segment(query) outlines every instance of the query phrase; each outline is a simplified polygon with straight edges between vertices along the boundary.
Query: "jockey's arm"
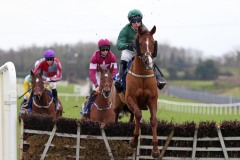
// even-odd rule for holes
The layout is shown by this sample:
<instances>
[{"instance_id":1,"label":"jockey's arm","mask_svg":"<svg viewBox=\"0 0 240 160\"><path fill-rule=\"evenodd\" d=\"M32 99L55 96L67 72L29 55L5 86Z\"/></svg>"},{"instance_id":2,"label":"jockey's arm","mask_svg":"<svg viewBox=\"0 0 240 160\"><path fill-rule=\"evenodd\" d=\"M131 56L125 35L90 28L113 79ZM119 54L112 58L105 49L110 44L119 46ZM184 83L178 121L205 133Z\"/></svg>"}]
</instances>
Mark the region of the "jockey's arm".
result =
<instances>
[{"instance_id":1,"label":"jockey's arm","mask_svg":"<svg viewBox=\"0 0 240 160\"><path fill-rule=\"evenodd\" d=\"M52 82L56 82L61 80L62 78L62 68L60 64L60 61L57 66L57 70L56 75L50 78L51 83Z\"/></svg>"},{"instance_id":2,"label":"jockey's arm","mask_svg":"<svg viewBox=\"0 0 240 160\"><path fill-rule=\"evenodd\" d=\"M90 79L93 85L94 84L96 87L98 84L96 76L96 71L97 73L96 69L90 69L89 71Z\"/></svg>"}]
</instances>

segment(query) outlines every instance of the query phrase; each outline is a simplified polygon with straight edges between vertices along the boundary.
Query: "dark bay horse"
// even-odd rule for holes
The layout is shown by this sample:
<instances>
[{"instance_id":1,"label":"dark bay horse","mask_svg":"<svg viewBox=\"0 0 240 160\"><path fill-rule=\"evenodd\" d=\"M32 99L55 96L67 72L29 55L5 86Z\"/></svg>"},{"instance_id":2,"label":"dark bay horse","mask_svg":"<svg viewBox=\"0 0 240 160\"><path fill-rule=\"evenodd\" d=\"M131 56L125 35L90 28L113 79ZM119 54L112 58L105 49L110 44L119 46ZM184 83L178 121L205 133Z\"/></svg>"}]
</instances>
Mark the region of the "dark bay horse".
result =
<instances>
[{"instance_id":1,"label":"dark bay horse","mask_svg":"<svg viewBox=\"0 0 240 160\"><path fill-rule=\"evenodd\" d=\"M33 74L35 73L31 72L32 80L33 99L32 106L32 110L33 114L44 114L52 116L54 121L55 121L57 117L62 116L63 108L62 104L59 98L58 102L59 102L61 106L59 111L56 111L55 107L55 103L53 101L53 97L49 94L49 90L45 87L44 81L45 81L43 77L42 76L42 72L39 73L35 75Z\"/></svg>"},{"instance_id":2,"label":"dark bay horse","mask_svg":"<svg viewBox=\"0 0 240 160\"><path fill-rule=\"evenodd\" d=\"M116 90L115 86L112 87L111 99L113 107L113 109L115 113L115 122L118 122L120 113L123 112L125 114L130 114L129 122L134 122L134 115L132 111L130 110L126 104L124 97L125 96L123 92L119 93Z\"/></svg>"},{"instance_id":3,"label":"dark bay horse","mask_svg":"<svg viewBox=\"0 0 240 160\"><path fill-rule=\"evenodd\" d=\"M131 147L137 147L140 127L140 121L142 117L142 113L141 110L145 110L149 109L150 113L150 122L152 129L152 133L153 137L152 142L153 147L152 150L152 157L157 159L160 155L160 152L158 148L157 127L157 120L156 116L157 110L157 102L158 96L157 81L153 69L153 57L155 57L157 52L157 42L154 40L153 35L156 31L155 25L151 30L152 31L145 30L141 27L139 27L136 37L136 45L135 56L132 64L128 71L126 78L126 84L125 101L129 108L134 114L135 120L135 124L134 135L130 142Z\"/></svg>"},{"instance_id":4,"label":"dark bay horse","mask_svg":"<svg viewBox=\"0 0 240 160\"><path fill-rule=\"evenodd\" d=\"M113 110L112 104L110 100L111 90L113 82L112 76L112 72L114 67L113 64L110 69L102 69L100 66L98 67L101 73L99 89L99 92L95 101L92 105L91 107L90 114L90 120L93 121L97 121L101 124L103 125L109 122L114 122L115 118L115 114ZM85 104L87 103L86 101Z\"/></svg>"}]
</instances>

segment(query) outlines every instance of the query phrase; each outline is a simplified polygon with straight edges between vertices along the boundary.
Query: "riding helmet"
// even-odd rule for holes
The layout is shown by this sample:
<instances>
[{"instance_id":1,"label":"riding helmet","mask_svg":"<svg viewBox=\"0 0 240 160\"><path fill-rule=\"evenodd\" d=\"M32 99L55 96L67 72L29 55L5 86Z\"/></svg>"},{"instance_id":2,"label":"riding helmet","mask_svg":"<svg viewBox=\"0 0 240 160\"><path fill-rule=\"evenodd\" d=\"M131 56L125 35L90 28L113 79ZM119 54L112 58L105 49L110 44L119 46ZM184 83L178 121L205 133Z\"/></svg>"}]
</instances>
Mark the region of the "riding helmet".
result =
<instances>
[{"instance_id":1,"label":"riding helmet","mask_svg":"<svg viewBox=\"0 0 240 160\"><path fill-rule=\"evenodd\" d=\"M143 17L143 16L140 10L136 9L132 9L134 10L129 11L128 16L129 21L133 20L134 19L140 19L140 21Z\"/></svg>"},{"instance_id":2,"label":"riding helmet","mask_svg":"<svg viewBox=\"0 0 240 160\"><path fill-rule=\"evenodd\" d=\"M98 42L98 47L101 48L103 46L109 46L110 49L110 45L111 45L109 40L107 39L100 39Z\"/></svg>"},{"instance_id":3,"label":"riding helmet","mask_svg":"<svg viewBox=\"0 0 240 160\"><path fill-rule=\"evenodd\" d=\"M46 50L44 53L44 57L47 58L54 58L55 57L55 53L54 50L50 49Z\"/></svg>"}]
</instances>

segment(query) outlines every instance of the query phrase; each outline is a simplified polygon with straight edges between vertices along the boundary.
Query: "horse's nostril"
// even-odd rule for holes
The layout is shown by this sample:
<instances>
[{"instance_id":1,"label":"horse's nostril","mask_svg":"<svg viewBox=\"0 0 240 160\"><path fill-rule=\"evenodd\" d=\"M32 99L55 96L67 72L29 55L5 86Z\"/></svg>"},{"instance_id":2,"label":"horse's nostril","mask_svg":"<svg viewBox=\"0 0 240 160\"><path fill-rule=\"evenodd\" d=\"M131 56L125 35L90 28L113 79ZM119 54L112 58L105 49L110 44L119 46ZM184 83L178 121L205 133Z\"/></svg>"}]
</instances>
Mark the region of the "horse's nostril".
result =
<instances>
[{"instance_id":1,"label":"horse's nostril","mask_svg":"<svg viewBox=\"0 0 240 160\"><path fill-rule=\"evenodd\" d=\"M111 92L112 91L103 91L103 93L105 97L109 97Z\"/></svg>"}]
</instances>

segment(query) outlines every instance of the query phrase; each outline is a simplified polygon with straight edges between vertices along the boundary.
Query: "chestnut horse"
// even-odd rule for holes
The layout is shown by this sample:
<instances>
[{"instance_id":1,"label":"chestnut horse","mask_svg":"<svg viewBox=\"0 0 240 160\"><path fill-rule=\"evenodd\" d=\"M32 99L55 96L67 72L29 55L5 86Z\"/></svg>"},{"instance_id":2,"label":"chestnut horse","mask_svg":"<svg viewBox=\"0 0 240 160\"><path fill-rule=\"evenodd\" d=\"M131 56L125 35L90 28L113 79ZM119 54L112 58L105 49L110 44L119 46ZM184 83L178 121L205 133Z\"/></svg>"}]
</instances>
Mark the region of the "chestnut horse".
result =
<instances>
[{"instance_id":1,"label":"chestnut horse","mask_svg":"<svg viewBox=\"0 0 240 160\"><path fill-rule=\"evenodd\" d=\"M98 67L101 73L100 80L99 91L95 101L92 105L91 107L90 114L90 120L92 121L96 121L100 122L101 125L104 125L109 122L114 122L115 118L115 114L113 110L112 104L110 100L111 90L113 82L112 75L113 70L114 66L112 65L110 69L102 69L100 66ZM87 102L86 100L85 104L85 106Z\"/></svg>"},{"instance_id":2,"label":"chestnut horse","mask_svg":"<svg viewBox=\"0 0 240 160\"><path fill-rule=\"evenodd\" d=\"M63 108L61 101L58 98L58 103L60 103L60 107L61 106L59 111L56 111L55 107L55 103L53 101L53 96L49 93L50 91L46 88L44 83L45 83L44 79L42 76L42 72L38 73L35 76L33 72L31 72L32 80L32 89L33 95L32 110L33 114L44 114L52 116L54 121L55 121L57 117L62 116Z\"/></svg>"},{"instance_id":3,"label":"chestnut horse","mask_svg":"<svg viewBox=\"0 0 240 160\"><path fill-rule=\"evenodd\" d=\"M156 30L155 26L150 30L152 31L145 30L140 26L138 29L136 36L136 43L135 56L131 66L130 67L126 76L126 89L124 99L126 103L130 110L134 113L135 123L134 135L130 142L130 147L137 148L140 126L140 121L142 117L142 113L141 110L148 110L149 108L150 114L150 122L152 129L152 133L153 137L152 142L152 157L157 159L160 155L160 152L158 148L157 127L157 120L156 116L157 110L157 102L158 96L157 81L153 69L153 57L155 57L157 53L157 43L158 42L154 41L153 35Z\"/></svg>"}]
</instances>

